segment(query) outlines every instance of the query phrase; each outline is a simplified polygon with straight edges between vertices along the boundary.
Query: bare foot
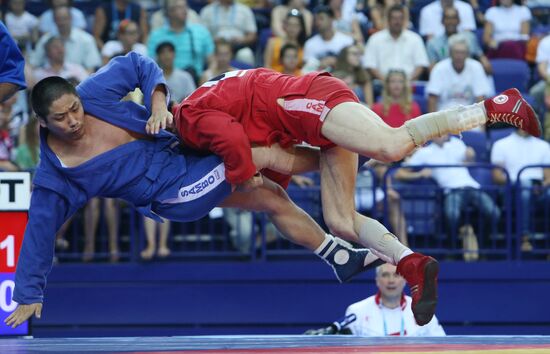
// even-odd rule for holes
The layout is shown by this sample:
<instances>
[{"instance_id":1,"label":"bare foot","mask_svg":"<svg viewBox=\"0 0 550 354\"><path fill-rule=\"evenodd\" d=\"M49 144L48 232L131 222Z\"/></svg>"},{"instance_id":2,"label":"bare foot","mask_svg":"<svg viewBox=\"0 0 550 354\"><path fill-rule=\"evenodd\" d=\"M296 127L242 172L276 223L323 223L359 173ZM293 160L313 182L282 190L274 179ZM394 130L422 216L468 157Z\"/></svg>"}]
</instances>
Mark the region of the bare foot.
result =
<instances>
[{"instance_id":1,"label":"bare foot","mask_svg":"<svg viewBox=\"0 0 550 354\"><path fill-rule=\"evenodd\" d=\"M149 247L145 249L141 252L141 257L142 259L147 261L152 259L155 253L155 249L153 248L149 248Z\"/></svg>"},{"instance_id":2,"label":"bare foot","mask_svg":"<svg viewBox=\"0 0 550 354\"><path fill-rule=\"evenodd\" d=\"M114 250L116 251L112 251L111 250L109 259L111 263L117 263L119 261L120 257L118 250Z\"/></svg>"},{"instance_id":3,"label":"bare foot","mask_svg":"<svg viewBox=\"0 0 550 354\"><path fill-rule=\"evenodd\" d=\"M171 252L169 248L165 247L159 247L158 252L158 256L162 258L165 258L169 256Z\"/></svg>"}]
</instances>

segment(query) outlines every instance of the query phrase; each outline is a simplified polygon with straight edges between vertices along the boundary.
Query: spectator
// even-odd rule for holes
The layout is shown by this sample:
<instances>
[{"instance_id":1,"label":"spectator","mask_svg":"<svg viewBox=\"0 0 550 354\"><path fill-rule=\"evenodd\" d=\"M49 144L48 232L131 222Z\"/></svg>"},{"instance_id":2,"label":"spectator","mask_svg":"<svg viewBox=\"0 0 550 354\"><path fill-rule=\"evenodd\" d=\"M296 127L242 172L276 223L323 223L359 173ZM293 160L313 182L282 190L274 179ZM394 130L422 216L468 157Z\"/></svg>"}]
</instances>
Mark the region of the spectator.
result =
<instances>
[{"instance_id":1,"label":"spectator","mask_svg":"<svg viewBox=\"0 0 550 354\"><path fill-rule=\"evenodd\" d=\"M196 89L195 81L191 75L187 72L174 67L175 55L175 46L170 42L164 42L159 44L156 50L157 61L163 72L167 85L169 88L171 96L171 100L177 103L181 101ZM161 234L163 228L161 226Z\"/></svg>"},{"instance_id":2,"label":"spectator","mask_svg":"<svg viewBox=\"0 0 550 354\"><path fill-rule=\"evenodd\" d=\"M443 10L443 20L442 20L445 31L445 33L431 38L427 43L427 52L430 62L430 71L432 70L434 65L438 62L449 57L449 48L448 41L451 36L458 33L458 29L460 21L458 9L452 7L448 7ZM470 54L470 57L477 60L482 64L486 74L489 75L493 72L491 66L489 59L485 56L476 36L472 31L464 31L459 34L467 40Z\"/></svg>"},{"instance_id":3,"label":"spectator","mask_svg":"<svg viewBox=\"0 0 550 354\"><path fill-rule=\"evenodd\" d=\"M255 56L251 48L254 47L257 36L257 29L254 15L251 9L245 5L235 2L235 0L216 0L203 8L200 13L201 19L215 39L222 38L228 41L232 45L236 60L252 65L255 63Z\"/></svg>"},{"instance_id":4,"label":"spectator","mask_svg":"<svg viewBox=\"0 0 550 354\"><path fill-rule=\"evenodd\" d=\"M230 43L222 39L220 39L215 41L215 52L214 59L211 61L208 69L204 71L200 81L201 84L213 78L226 72L237 70L237 69L231 66L231 61L233 57L232 47Z\"/></svg>"},{"instance_id":5,"label":"spectator","mask_svg":"<svg viewBox=\"0 0 550 354\"><path fill-rule=\"evenodd\" d=\"M550 144L543 140L531 136L523 130L518 130L508 136L495 142L492 148L491 155L491 163L502 167L507 171L512 183L516 183L521 169L529 165L538 165L543 164L550 165ZM520 188L520 203L517 207L521 214L520 220L521 222L520 230L522 238L521 250L525 251L529 251L533 248L529 240L533 231L530 226L531 217L536 211L536 206L543 205L550 205L550 168L529 168L521 173L519 184ZM493 180L498 184L505 184L507 181L507 177L501 169L493 169Z\"/></svg>"},{"instance_id":6,"label":"spectator","mask_svg":"<svg viewBox=\"0 0 550 354\"><path fill-rule=\"evenodd\" d=\"M529 39L530 29L531 12L528 7L521 5L521 2L517 0L497 0L497 5L490 8L486 11L483 38L484 44L489 48L488 57L493 58L500 57L524 60L526 49L525 43Z\"/></svg>"},{"instance_id":7,"label":"spectator","mask_svg":"<svg viewBox=\"0 0 550 354\"><path fill-rule=\"evenodd\" d=\"M544 125L544 138L548 141L550 141L550 35L546 35L538 45L536 59L537 66L536 70L541 80L531 88L529 92L536 101L540 111L546 111L546 115L543 119ZM541 107L545 106L546 110Z\"/></svg>"},{"instance_id":8,"label":"spectator","mask_svg":"<svg viewBox=\"0 0 550 354\"><path fill-rule=\"evenodd\" d=\"M19 142L21 128L27 124L29 119L28 115L28 111L20 104L20 96L16 94L4 102L0 104L2 110L2 114L6 115L7 123L7 131L12 141L12 145L16 146ZM21 92L25 97L27 96L22 92Z\"/></svg>"},{"instance_id":9,"label":"spectator","mask_svg":"<svg viewBox=\"0 0 550 354\"><path fill-rule=\"evenodd\" d=\"M366 46L363 65L370 71L372 78L383 81L390 69L403 69L411 81L418 80L429 64L425 48L421 37L417 34L409 30L403 29L405 16L404 7L401 5L395 5L390 8L388 12L388 28L373 34L369 39Z\"/></svg>"},{"instance_id":10,"label":"spectator","mask_svg":"<svg viewBox=\"0 0 550 354\"><path fill-rule=\"evenodd\" d=\"M367 19L362 12L356 12L355 8L357 0L328 0L328 6L332 9L334 16L334 26L336 30L352 37L357 45L362 49L365 41L362 33L361 24L366 24Z\"/></svg>"},{"instance_id":11,"label":"spectator","mask_svg":"<svg viewBox=\"0 0 550 354\"><path fill-rule=\"evenodd\" d=\"M300 62L299 57L299 48L293 44L284 44L280 51L280 58L279 60L282 64L283 68L281 73L289 75L298 76L303 75L299 66Z\"/></svg>"},{"instance_id":12,"label":"spectator","mask_svg":"<svg viewBox=\"0 0 550 354\"><path fill-rule=\"evenodd\" d=\"M174 44L175 48L175 67L189 72L193 77L197 81L214 51L214 45L212 37L208 31L203 25L197 24L191 24L187 22L187 12L188 6L186 0L167 0L167 5L169 26L155 30L150 35L148 45L149 56L154 57L158 45L163 42L170 42Z\"/></svg>"},{"instance_id":13,"label":"spectator","mask_svg":"<svg viewBox=\"0 0 550 354\"><path fill-rule=\"evenodd\" d=\"M426 90L429 95L428 100L428 111L432 112L449 108L458 105L469 105L482 100L486 97L491 95L491 88L482 65L476 60L469 58L469 52L468 40L460 34L455 34L449 38L450 58L445 59L436 64L432 70Z\"/></svg>"},{"instance_id":14,"label":"spectator","mask_svg":"<svg viewBox=\"0 0 550 354\"><path fill-rule=\"evenodd\" d=\"M93 30L94 37L99 48L102 48L107 41L117 40L117 36L121 21L125 20L129 20L139 24L139 28L142 42L146 42L149 31L146 12L140 5L129 0L110 0L109 2L105 2L96 8Z\"/></svg>"},{"instance_id":15,"label":"spectator","mask_svg":"<svg viewBox=\"0 0 550 354\"><path fill-rule=\"evenodd\" d=\"M42 35L47 33L51 33L53 35L59 35L58 29L55 22L54 17L54 10L59 7L69 7L71 15L71 23L72 27L81 29L86 31L87 27L86 19L82 11L72 6L73 0L48 0L49 9L42 13L39 19L39 31Z\"/></svg>"},{"instance_id":16,"label":"spectator","mask_svg":"<svg viewBox=\"0 0 550 354\"><path fill-rule=\"evenodd\" d=\"M281 4L274 7L271 14L271 30L273 35L277 37L285 37L285 20L288 14L291 10L296 9L303 16L304 24L303 28L305 32L306 38L311 36L313 27L313 14L307 9L306 5L309 1L305 0L282 0Z\"/></svg>"},{"instance_id":17,"label":"spectator","mask_svg":"<svg viewBox=\"0 0 550 354\"><path fill-rule=\"evenodd\" d=\"M386 194L378 185L373 189L375 181L383 181L388 168L384 163L377 163L370 167L374 168L374 176L364 165L360 170L357 176L355 199L357 210L363 213L371 211L375 206L380 214L384 212L384 197L386 197L388 209L389 222L393 232L398 238L403 245L408 246L408 233L406 220L401 205L401 198L399 194L392 186L391 179L386 180Z\"/></svg>"},{"instance_id":18,"label":"spectator","mask_svg":"<svg viewBox=\"0 0 550 354\"><path fill-rule=\"evenodd\" d=\"M340 52L345 47L353 44L353 38L345 34L335 31L333 26L334 16L332 9L327 6L320 6L315 9L314 21L316 29L318 33L305 42L304 53L304 60L307 62L319 62L317 70L322 70L334 67Z\"/></svg>"},{"instance_id":19,"label":"spectator","mask_svg":"<svg viewBox=\"0 0 550 354\"><path fill-rule=\"evenodd\" d=\"M140 34L137 23L130 20L122 20L119 25L118 32L118 40L111 40L105 43L101 51L102 58L104 66L112 58L119 55L124 55L132 51L136 52L143 55L147 55L147 47L138 41Z\"/></svg>"},{"instance_id":20,"label":"spectator","mask_svg":"<svg viewBox=\"0 0 550 354\"><path fill-rule=\"evenodd\" d=\"M45 44L51 37L58 36L64 41L65 50L65 61L71 63L82 65L87 70L91 72L101 65L101 59L100 54L96 46L94 38L86 32L78 28L72 26L70 9L65 6L59 6L54 9L54 20L58 29L59 35L48 33L43 35L38 42L35 49L30 58L30 62L33 67L39 67L44 65L46 61L45 48Z\"/></svg>"},{"instance_id":21,"label":"spectator","mask_svg":"<svg viewBox=\"0 0 550 354\"><path fill-rule=\"evenodd\" d=\"M420 13L419 26L419 33L424 37L431 38L443 34L445 31L442 21L443 11L446 8L452 7L456 8L459 14L460 22L457 32L472 31L476 30L476 22L474 12L472 7L469 3L459 0L436 0L431 3L423 7Z\"/></svg>"},{"instance_id":22,"label":"spectator","mask_svg":"<svg viewBox=\"0 0 550 354\"><path fill-rule=\"evenodd\" d=\"M162 1L163 5L161 9L159 9L152 14L150 21L150 31L156 30L165 26L169 24L168 17L169 10L167 9L167 5L168 1ZM200 17L196 11L188 7L187 10L187 23L192 24L202 24Z\"/></svg>"},{"instance_id":23,"label":"spectator","mask_svg":"<svg viewBox=\"0 0 550 354\"><path fill-rule=\"evenodd\" d=\"M93 260L95 256L96 236L97 227L99 223L100 209L100 205L103 200L104 214L108 230L108 238L109 258L110 262L114 263L118 262L120 256L118 249L118 224L119 226L118 209L116 199L108 198L96 198L89 199L89 201L84 210L84 247L82 261L85 262L89 262Z\"/></svg>"},{"instance_id":24,"label":"spectator","mask_svg":"<svg viewBox=\"0 0 550 354\"><path fill-rule=\"evenodd\" d=\"M353 76L353 84L351 87L361 100L370 106L374 103L372 81L370 75L367 70L362 67L361 58L362 53L360 47L356 45L351 45L342 49L337 59L335 66L335 71L341 71Z\"/></svg>"},{"instance_id":25,"label":"spectator","mask_svg":"<svg viewBox=\"0 0 550 354\"><path fill-rule=\"evenodd\" d=\"M141 251L140 255L142 259L147 261L152 259L157 254L161 258L165 258L169 256L171 252L168 246L168 239L171 223L169 220L163 218L163 223L159 223L154 220L144 216L144 229L146 237L146 248ZM157 230L159 235L158 250L156 240Z\"/></svg>"},{"instance_id":26,"label":"spectator","mask_svg":"<svg viewBox=\"0 0 550 354\"><path fill-rule=\"evenodd\" d=\"M283 66L280 60L282 47L286 44L293 44L298 50L298 66L301 67L303 63L303 50L306 38L305 25L302 13L295 9L291 9L288 13L284 21L283 30L284 28L284 36L281 37L277 36L272 37L268 40L264 54L264 66L279 72L283 72Z\"/></svg>"},{"instance_id":27,"label":"spectator","mask_svg":"<svg viewBox=\"0 0 550 354\"><path fill-rule=\"evenodd\" d=\"M456 230L459 229L459 236L463 241L464 257L465 261L475 261L479 258L477 238L470 220L467 217L465 222L461 223L461 216L470 206L480 213L480 220L494 226L500 218L500 210L491 197L485 192L480 189L480 184L473 179L466 167L452 167L450 168L425 168L415 173L409 168L402 168L397 171L395 177L400 180L408 181L431 176L443 191L444 195L444 215L451 235L455 235ZM471 147L467 147L461 140L455 137L445 136L441 138L435 138L431 144L418 150L405 162L405 166L432 165L460 165L474 160L475 152Z\"/></svg>"},{"instance_id":28,"label":"spectator","mask_svg":"<svg viewBox=\"0 0 550 354\"><path fill-rule=\"evenodd\" d=\"M39 81L47 77L54 76L59 76L68 79L73 78L79 83L89 76L88 72L79 64L70 63L65 61L65 50L63 41L58 37L50 37L44 45L46 54L46 62L42 67L34 69L32 75L32 81L29 86L32 86Z\"/></svg>"},{"instance_id":29,"label":"spectator","mask_svg":"<svg viewBox=\"0 0 550 354\"><path fill-rule=\"evenodd\" d=\"M1 104L0 102L0 171L4 171L11 172L19 170L18 166L12 162L12 156L14 145L14 143L10 134L9 124L10 122L12 111L12 107L16 100L16 96L12 96Z\"/></svg>"},{"instance_id":30,"label":"spectator","mask_svg":"<svg viewBox=\"0 0 550 354\"><path fill-rule=\"evenodd\" d=\"M20 169L28 171L33 171L39 163L39 122L36 117L32 117L28 123L21 128L21 137L15 151L15 162Z\"/></svg>"},{"instance_id":31,"label":"spectator","mask_svg":"<svg viewBox=\"0 0 550 354\"><path fill-rule=\"evenodd\" d=\"M385 123L394 128L402 126L406 121L417 117L421 115L421 110L419 104L413 100L411 86L404 71L400 70L390 70L384 82L384 86L382 96L382 102L378 102L373 105L371 109L383 119Z\"/></svg>"},{"instance_id":32,"label":"spectator","mask_svg":"<svg viewBox=\"0 0 550 354\"><path fill-rule=\"evenodd\" d=\"M395 5L402 5L402 1L398 0L369 0L369 14L372 26L369 32L372 34L376 32L387 28L387 13L390 8ZM409 11L408 7L404 7L404 13L403 30L409 28L410 24L410 19Z\"/></svg>"},{"instance_id":33,"label":"spectator","mask_svg":"<svg viewBox=\"0 0 550 354\"><path fill-rule=\"evenodd\" d=\"M14 39L20 47L30 50L32 46L38 39L38 20L36 17L25 10L25 0L9 0L9 10L5 16L5 24Z\"/></svg>"},{"instance_id":34,"label":"spectator","mask_svg":"<svg viewBox=\"0 0 550 354\"><path fill-rule=\"evenodd\" d=\"M346 311L346 316L353 314L356 316L356 321L352 322L348 327L351 331L353 335L360 336L445 336L445 332L439 323L435 315L428 324L421 326L417 325L414 319L411 307L412 302L411 297L404 295L403 291L405 284L404 278L398 274L394 265L386 263L376 268L376 284L378 288L378 293L363 300L350 305Z\"/></svg>"}]
</instances>

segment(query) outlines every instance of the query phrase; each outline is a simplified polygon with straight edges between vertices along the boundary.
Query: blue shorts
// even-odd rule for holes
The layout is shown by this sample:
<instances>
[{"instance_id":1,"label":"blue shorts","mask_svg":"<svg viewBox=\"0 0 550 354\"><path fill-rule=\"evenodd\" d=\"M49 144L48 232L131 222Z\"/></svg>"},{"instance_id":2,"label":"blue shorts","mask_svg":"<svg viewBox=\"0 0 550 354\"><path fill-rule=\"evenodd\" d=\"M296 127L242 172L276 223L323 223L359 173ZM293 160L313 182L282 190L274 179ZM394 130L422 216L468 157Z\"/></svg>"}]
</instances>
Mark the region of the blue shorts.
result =
<instances>
[{"instance_id":1,"label":"blue shorts","mask_svg":"<svg viewBox=\"0 0 550 354\"><path fill-rule=\"evenodd\" d=\"M205 216L215 207L231 194L231 184L225 179L225 168L223 162L218 156L212 155L202 156L186 155L187 168L187 172L180 180L179 189L173 198L163 200L159 202L154 202L152 206L153 212L162 217L173 221L186 222L197 220Z\"/></svg>"}]
</instances>

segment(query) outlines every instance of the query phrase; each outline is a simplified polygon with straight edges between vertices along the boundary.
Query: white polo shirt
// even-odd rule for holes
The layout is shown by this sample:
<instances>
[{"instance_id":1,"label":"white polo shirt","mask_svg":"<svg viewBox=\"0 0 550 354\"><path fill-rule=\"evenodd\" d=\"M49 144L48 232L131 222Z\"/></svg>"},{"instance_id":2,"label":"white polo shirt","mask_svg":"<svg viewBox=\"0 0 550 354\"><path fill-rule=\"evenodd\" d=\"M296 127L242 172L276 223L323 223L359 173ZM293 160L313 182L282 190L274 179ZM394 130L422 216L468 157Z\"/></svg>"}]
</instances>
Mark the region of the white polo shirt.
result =
<instances>
[{"instance_id":1,"label":"white polo shirt","mask_svg":"<svg viewBox=\"0 0 550 354\"><path fill-rule=\"evenodd\" d=\"M370 68L379 70L384 76L392 69L403 69L410 78L416 67L429 67L429 61L425 47L421 37L417 34L409 30L404 30L397 39L393 38L387 28L372 35L367 42L363 58L363 64L365 68Z\"/></svg>"},{"instance_id":2,"label":"white polo shirt","mask_svg":"<svg viewBox=\"0 0 550 354\"><path fill-rule=\"evenodd\" d=\"M450 137L450 140L440 146L435 143L432 143L418 150L403 164L407 166L422 165L456 165L464 163L466 156L467 147L462 140L455 137ZM480 187L479 183L472 177L466 167L457 167L455 168L432 168L432 177L441 188L447 189L471 187L476 189Z\"/></svg>"},{"instance_id":3,"label":"white polo shirt","mask_svg":"<svg viewBox=\"0 0 550 354\"><path fill-rule=\"evenodd\" d=\"M421 9L419 23L419 31L422 36L435 36L443 34L445 31L442 21L443 15L443 9L439 0L435 0ZM458 10L460 21L458 28L458 32L462 32L466 30L470 30L472 31L476 29L476 23L473 9L470 4L459 0L454 0L454 7Z\"/></svg>"},{"instance_id":4,"label":"white polo shirt","mask_svg":"<svg viewBox=\"0 0 550 354\"><path fill-rule=\"evenodd\" d=\"M530 136L523 137L514 132L508 136L495 142L492 148L491 155L491 163L504 167L509 174L512 182L516 182L518 173L522 168L528 165L545 164L550 164L550 144L541 139ZM521 173L521 180L525 181L533 179L540 180L544 178L542 168L530 168Z\"/></svg>"},{"instance_id":5,"label":"white polo shirt","mask_svg":"<svg viewBox=\"0 0 550 354\"><path fill-rule=\"evenodd\" d=\"M532 17L529 9L525 6L519 6L514 4L510 7L496 6L490 7L486 12L485 19L493 25L493 38L498 42L509 40L526 40L529 36L521 36L521 26L523 22L530 21Z\"/></svg>"},{"instance_id":6,"label":"white polo shirt","mask_svg":"<svg viewBox=\"0 0 550 354\"><path fill-rule=\"evenodd\" d=\"M351 323L348 327L354 335L363 336L446 336L445 332L439 323L435 315L429 323L424 326L417 325L414 318L411 307L412 301L411 297L403 295L400 306L394 309L387 308L381 302L379 293L349 306L346 311L346 316L352 314L356 314L356 321Z\"/></svg>"},{"instance_id":7,"label":"white polo shirt","mask_svg":"<svg viewBox=\"0 0 550 354\"><path fill-rule=\"evenodd\" d=\"M491 89L489 82L482 65L474 59L468 58L466 60L464 68L459 74L453 67L451 58L446 58L436 64L432 70L428 84L426 88L426 93L438 96L439 100L437 110L441 110L460 105L469 105L476 102L476 97L482 96L487 97L491 95Z\"/></svg>"},{"instance_id":8,"label":"white polo shirt","mask_svg":"<svg viewBox=\"0 0 550 354\"><path fill-rule=\"evenodd\" d=\"M350 36L341 32L336 31L334 35L331 39L327 41L322 38L320 34L316 34L305 42L304 47L304 60L306 61L314 58L319 60L329 55L338 56L342 49L353 44L354 42L353 38Z\"/></svg>"}]
</instances>

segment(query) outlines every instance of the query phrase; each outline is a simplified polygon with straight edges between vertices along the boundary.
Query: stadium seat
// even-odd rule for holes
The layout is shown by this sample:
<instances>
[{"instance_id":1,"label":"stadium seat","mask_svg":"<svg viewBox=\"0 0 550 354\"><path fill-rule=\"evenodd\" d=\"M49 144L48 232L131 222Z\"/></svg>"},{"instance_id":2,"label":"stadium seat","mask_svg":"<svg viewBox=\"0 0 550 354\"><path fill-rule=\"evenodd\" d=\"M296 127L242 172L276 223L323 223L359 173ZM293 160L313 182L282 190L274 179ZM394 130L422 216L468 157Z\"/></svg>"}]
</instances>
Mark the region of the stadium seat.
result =
<instances>
[{"instance_id":1,"label":"stadium seat","mask_svg":"<svg viewBox=\"0 0 550 354\"><path fill-rule=\"evenodd\" d=\"M473 148L476 154L476 162L488 162L488 143L487 136L485 132L475 131L466 131L461 134L463 140L466 145Z\"/></svg>"},{"instance_id":2,"label":"stadium seat","mask_svg":"<svg viewBox=\"0 0 550 354\"><path fill-rule=\"evenodd\" d=\"M524 60L508 59L492 59L491 63L493 70L493 74L496 92L501 92L509 88L514 87L523 93L528 91L527 87L530 75L529 65Z\"/></svg>"}]
</instances>

